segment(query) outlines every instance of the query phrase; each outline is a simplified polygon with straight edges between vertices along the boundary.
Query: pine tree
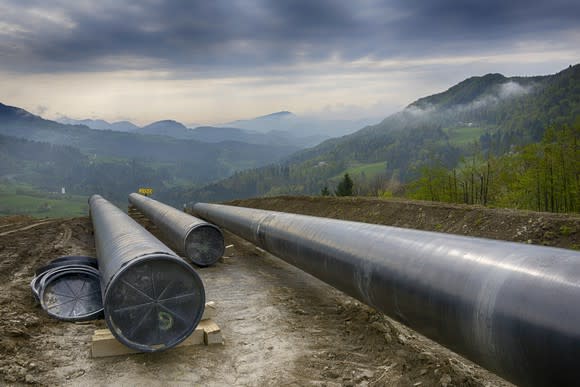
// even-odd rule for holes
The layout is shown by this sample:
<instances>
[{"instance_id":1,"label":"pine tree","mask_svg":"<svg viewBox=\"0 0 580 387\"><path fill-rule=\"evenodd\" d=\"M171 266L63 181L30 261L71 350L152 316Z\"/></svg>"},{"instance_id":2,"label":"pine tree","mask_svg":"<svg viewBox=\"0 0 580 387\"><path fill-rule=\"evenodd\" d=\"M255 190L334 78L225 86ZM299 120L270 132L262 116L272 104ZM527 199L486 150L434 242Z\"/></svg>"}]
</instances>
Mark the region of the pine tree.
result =
<instances>
[{"instance_id":1,"label":"pine tree","mask_svg":"<svg viewBox=\"0 0 580 387\"><path fill-rule=\"evenodd\" d=\"M354 184L348 173L345 173L343 179L338 185L335 191L336 196L353 196L353 190Z\"/></svg>"}]
</instances>

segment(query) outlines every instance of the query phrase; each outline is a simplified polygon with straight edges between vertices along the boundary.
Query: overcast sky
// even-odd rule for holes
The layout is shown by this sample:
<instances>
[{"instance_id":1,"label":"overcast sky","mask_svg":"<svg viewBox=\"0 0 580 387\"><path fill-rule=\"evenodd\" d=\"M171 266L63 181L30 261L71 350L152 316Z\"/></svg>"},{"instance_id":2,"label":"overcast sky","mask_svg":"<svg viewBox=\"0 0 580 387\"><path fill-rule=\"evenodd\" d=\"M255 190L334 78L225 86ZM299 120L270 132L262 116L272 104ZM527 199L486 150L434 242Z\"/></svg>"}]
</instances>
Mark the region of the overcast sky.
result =
<instances>
[{"instance_id":1,"label":"overcast sky","mask_svg":"<svg viewBox=\"0 0 580 387\"><path fill-rule=\"evenodd\" d=\"M298 114L340 118L384 117L423 96L444 90L469 76L497 72L507 75L541 75L554 73L580 61L580 0L476 0L299 0L295 1L275 0L0 0L0 102L21 107L49 118L65 115L74 118L128 119L140 124L162 119L175 119L185 123L218 123L285 110Z\"/></svg>"}]
</instances>

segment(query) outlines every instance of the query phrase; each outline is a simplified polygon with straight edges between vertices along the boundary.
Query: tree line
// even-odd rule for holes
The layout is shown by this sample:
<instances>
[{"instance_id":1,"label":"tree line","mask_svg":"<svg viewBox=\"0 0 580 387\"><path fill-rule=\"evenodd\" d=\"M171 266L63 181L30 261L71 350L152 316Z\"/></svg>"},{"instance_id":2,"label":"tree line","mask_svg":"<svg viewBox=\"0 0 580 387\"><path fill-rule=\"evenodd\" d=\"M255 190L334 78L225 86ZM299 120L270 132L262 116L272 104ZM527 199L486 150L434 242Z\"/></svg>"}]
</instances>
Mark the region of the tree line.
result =
<instances>
[{"instance_id":1,"label":"tree line","mask_svg":"<svg viewBox=\"0 0 580 387\"><path fill-rule=\"evenodd\" d=\"M580 212L580 119L576 124L547 128L540 142L517 146L513 146L511 151L498 156L493 154L490 148L483 149L480 142L473 143L470 156L462 158L454 168L446 167L444 160L435 158L420 168L420 174L418 178L406 184L401 183L395 174L382 173L369 177L362 174L353 179L346 173L334 190L325 185L321 191L321 195L349 196L354 195L391 197L396 196L413 199L523 209L550 212Z\"/></svg>"},{"instance_id":2,"label":"tree line","mask_svg":"<svg viewBox=\"0 0 580 387\"><path fill-rule=\"evenodd\" d=\"M572 126L550 127L545 133L541 141L517 147L504 155L496 156L490 153L475 152L471 157L462 160L456 168L448 168L437 163L422 168L420 177L406 187L406 196L415 199L504 207L553 212L580 212L580 122Z\"/></svg>"}]
</instances>

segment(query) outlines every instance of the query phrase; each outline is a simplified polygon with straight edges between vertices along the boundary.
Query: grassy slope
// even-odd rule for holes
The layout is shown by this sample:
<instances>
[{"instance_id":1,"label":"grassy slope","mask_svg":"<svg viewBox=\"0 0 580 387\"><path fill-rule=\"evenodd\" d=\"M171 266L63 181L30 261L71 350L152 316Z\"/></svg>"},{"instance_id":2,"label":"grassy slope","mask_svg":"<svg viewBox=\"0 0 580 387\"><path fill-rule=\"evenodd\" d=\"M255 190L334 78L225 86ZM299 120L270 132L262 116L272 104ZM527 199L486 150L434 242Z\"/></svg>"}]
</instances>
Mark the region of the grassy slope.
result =
<instances>
[{"instance_id":1,"label":"grassy slope","mask_svg":"<svg viewBox=\"0 0 580 387\"><path fill-rule=\"evenodd\" d=\"M15 214L28 215L36 217L48 217L52 218L61 217L86 216L88 212L87 196L52 194L39 192L27 186L21 185L10 185L2 184L0 187L0 215L10 215Z\"/></svg>"},{"instance_id":2,"label":"grassy slope","mask_svg":"<svg viewBox=\"0 0 580 387\"><path fill-rule=\"evenodd\" d=\"M449 127L442 130L449 136L449 142L453 145L461 147L471 144L479 140L480 136L486 132L485 128L470 126L472 127L465 126L463 127ZM352 177L360 176L363 174L368 178L373 177L385 171L385 162L376 162L378 163L361 164L353 165L339 174L336 175L329 180L334 181L338 181L347 173Z\"/></svg>"},{"instance_id":3,"label":"grassy slope","mask_svg":"<svg viewBox=\"0 0 580 387\"><path fill-rule=\"evenodd\" d=\"M348 173L351 177L355 177L363 175L363 174L368 177L372 177L380 173L385 171L385 162L376 162L378 163L363 164L359 164L350 167L344 171L330 179L331 180L338 180L342 179L345 173Z\"/></svg>"},{"instance_id":4,"label":"grassy slope","mask_svg":"<svg viewBox=\"0 0 580 387\"><path fill-rule=\"evenodd\" d=\"M461 146L467 145L474 142L478 141L481 135L485 133L486 130L484 128L472 126L471 127L466 126L462 127L458 127L448 128L443 129L445 133L449 136L449 141L452 145Z\"/></svg>"}]
</instances>

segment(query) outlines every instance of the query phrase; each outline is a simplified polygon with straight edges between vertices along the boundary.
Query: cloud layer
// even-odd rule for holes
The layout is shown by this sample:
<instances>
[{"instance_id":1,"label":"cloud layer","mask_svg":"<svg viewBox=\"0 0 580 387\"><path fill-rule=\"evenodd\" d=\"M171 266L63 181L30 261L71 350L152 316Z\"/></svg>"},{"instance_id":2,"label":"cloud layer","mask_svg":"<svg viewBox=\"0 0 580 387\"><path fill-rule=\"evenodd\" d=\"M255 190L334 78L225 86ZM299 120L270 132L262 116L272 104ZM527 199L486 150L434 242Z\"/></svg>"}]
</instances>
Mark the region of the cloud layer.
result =
<instances>
[{"instance_id":1,"label":"cloud layer","mask_svg":"<svg viewBox=\"0 0 580 387\"><path fill-rule=\"evenodd\" d=\"M198 81L214 79L223 88L224 84L236 84L236 90L260 90L270 98L275 92L265 91L267 87L285 88L295 85L300 89L311 85L317 99L327 90L332 94L319 109L329 109L340 104L351 105L356 102L343 97L348 94L345 83L367 106L396 98L383 92L368 98L354 84L366 90L400 83L409 78L423 83L427 88L417 91L419 96L432 89L433 82L455 82L459 76L476 74L480 71L497 72L514 70L514 74L530 75L556 71L580 58L580 2L573 0L528 1L418 0L154 0L116 1L70 0L0 0L0 77L32 81L33 77L52 75L51 82L61 81L71 74L104 74L101 80L91 81L90 87L104 83L113 88L115 83L102 80L125 77L147 83L155 94L155 85L162 81L187 81L208 92L209 84L200 85ZM293 109L281 102L276 110ZM290 105L295 97L291 96L285 100ZM402 100L398 104L402 106L412 101ZM248 98L244 91L238 98ZM333 85L340 91L327 89ZM53 114L56 107L48 105ZM381 77L388 81L380 85Z\"/></svg>"},{"instance_id":2,"label":"cloud layer","mask_svg":"<svg viewBox=\"0 0 580 387\"><path fill-rule=\"evenodd\" d=\"M543 1L438 1L398 0L390 1L368 0L298 0L294 1L242 0L193 1L189 0L101 1L35 1L5 0L0 3L0 52L4 58L2 66L14 71L89 71L108 69L148 69L152 67L191 72L234 71L247 72L257 68L290 67L294 64L320 62L336 59L347 62L368 58L375 60L400 57L411 58L439 55L484 53L488 51L509 50L523 41L543 42L561 44L570 41L569 34L579 34L580 2L559 0Z\"/></svg>"}]
</instances>

